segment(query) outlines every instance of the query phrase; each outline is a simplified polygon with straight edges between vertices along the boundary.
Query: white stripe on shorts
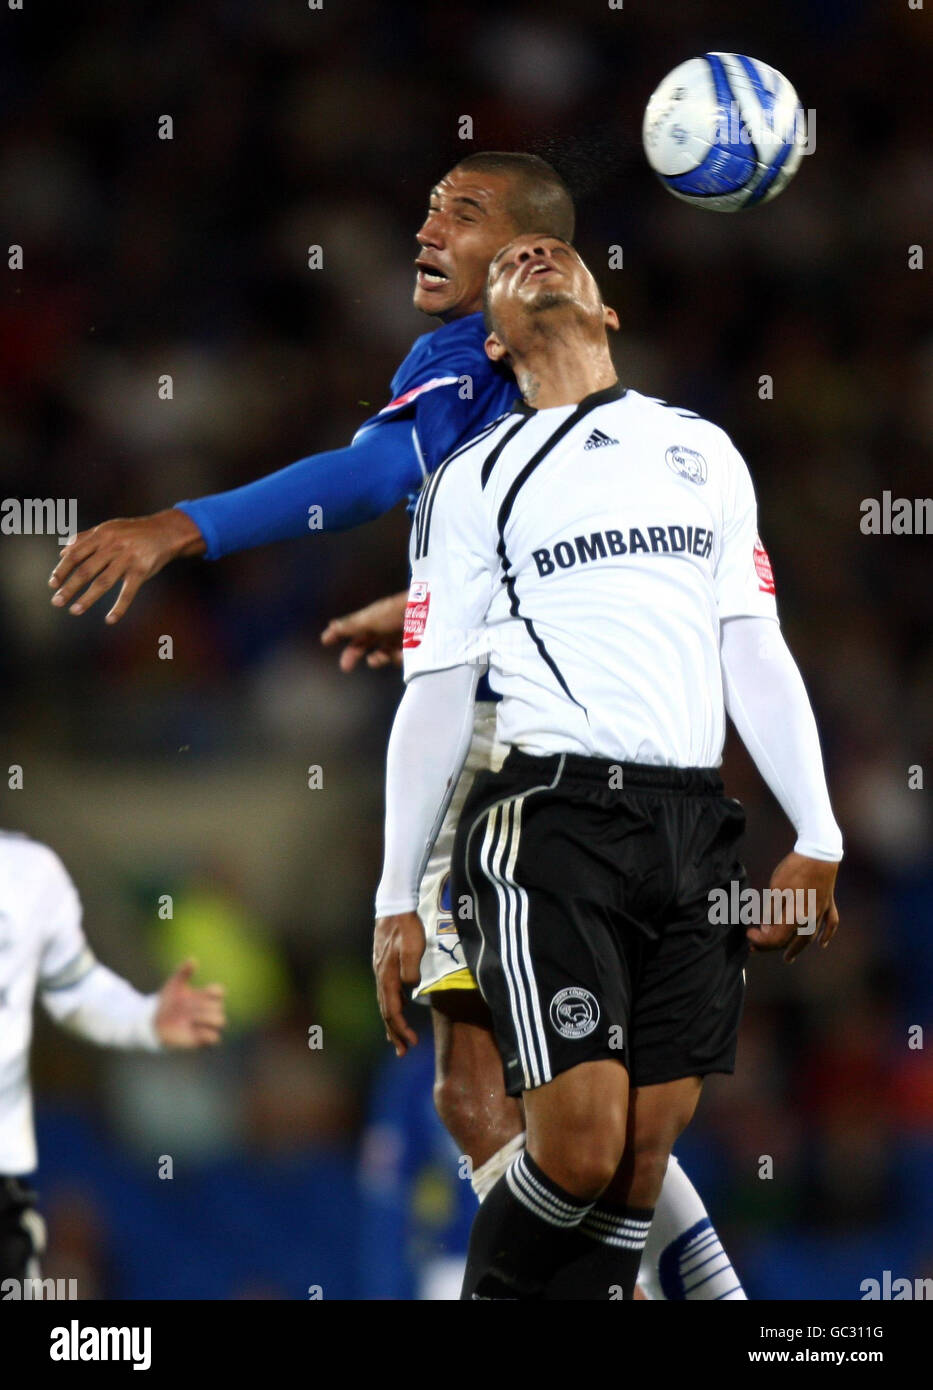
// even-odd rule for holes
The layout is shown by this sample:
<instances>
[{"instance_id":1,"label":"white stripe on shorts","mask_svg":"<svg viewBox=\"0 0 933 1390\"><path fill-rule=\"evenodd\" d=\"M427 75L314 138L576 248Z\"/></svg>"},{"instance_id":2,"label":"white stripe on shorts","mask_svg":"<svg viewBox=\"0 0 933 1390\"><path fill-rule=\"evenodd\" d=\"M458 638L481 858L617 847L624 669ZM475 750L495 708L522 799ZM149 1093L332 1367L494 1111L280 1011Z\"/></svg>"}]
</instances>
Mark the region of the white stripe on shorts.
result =
<instances>
[{"instance_id":1,"label":"white stripe on shorts","mask_svg":"<svg viewBox=\"0 0 933 1390\"><path fill-rule=\"evenodd\" d=\"M499 904L500 957L512 1007L512 1015L526 1089L537 1087L552 1079L547 1041L543 1028L527 932L527 895L519 891L512 878L518 849L522 795L506 802L498 809L498 829L494 834L491 854L487 853L481 861L484 873L495 888ZM512 828L512 842L505 869L502 862Z\"/></svg>"},{"instance_id":2,"label":"white stripe on shorts","mask_svg":"<svg viewBox=\"0 0 933 1390\"><path fill-rule=\"evenodd\" d=\"M498 863L504 850L505 838L501 833L501 823L506 809L496 805L489 814L482 847L480 853L480 865L484 874L494 887L498 901L498 911L500 944L499 955L510 1002L510 1009L514 1026L520 1061L526 1087L532 1084L529 1080L532 1070L526 1045L524 1032L520 1025L521 1013L516 982L511 971L506 933L506 920L509 908L504 889L497 876Z\"/></svg>"},{"instance_id":3,"label":"white stripe on shorts","mask_svg":"<svg viewBox=\"0 0 933 1390\"><path fill-rule=\"evenodd\" d=\"M509 995L525 1089L529 1089L553 1078L530 956L527 926L527 894L513 882L502 881L490 868L491 859L495 859L497 871L502 857L501 850L496 857L496 842L501 835L503 847L507 838L507 825L503 835L504 812L516 801L523 802L529 795L554 789L560 781L567 755L561 754L552 782L530 787L524 792L502 798L480 813L472 823L467 839L465 867L475 912L475 926L481 940L475 973L477 984L484 999L489 1000L483 985L483 970L487 936L480 917L479 900L470 870L471 845L474 833L484 821L483 841L478 854L479 867L495 888L499 909L500 960ZM517 989L523 989L522 979L515 981L510 973L506 937L507 903L512 900L521 916L516 937L524 947L532 992L532 1014L542 1049L542 1080L534 1080L535 1071L529 1065L529 1053L525 1045L531 1039L531 1057L536 1057L530 1018L528 1035L523 1035L520 1013L517 1004ZM507 870L509 878L514 872L518 846L517 840L509 856ZM524 901L525 911L520 913Z\"/></svg>"}]
</instances>

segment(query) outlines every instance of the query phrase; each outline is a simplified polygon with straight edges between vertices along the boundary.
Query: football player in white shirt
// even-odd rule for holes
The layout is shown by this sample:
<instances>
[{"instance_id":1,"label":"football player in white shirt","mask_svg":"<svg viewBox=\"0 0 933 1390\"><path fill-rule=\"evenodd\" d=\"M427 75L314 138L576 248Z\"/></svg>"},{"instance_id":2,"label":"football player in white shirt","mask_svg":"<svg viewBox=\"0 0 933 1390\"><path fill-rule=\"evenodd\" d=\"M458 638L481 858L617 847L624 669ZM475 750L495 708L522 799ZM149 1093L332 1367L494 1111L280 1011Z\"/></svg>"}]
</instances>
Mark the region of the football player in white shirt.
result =
<instances>
[{"instance_id":1,"label":"football player in white shirt","mask_svg":"<svg viewBox=\"0 0 933 1390\"><path fill-rule=\"evenodd\" d=\"M412 588L406 626L406 692L394 724L388 755L385 865L377 897L376 960L380 1008L400 1052L414 1040L401 1011L401 984L416 984L425 937L416 909L424 863L473 733L470 704L481 664L502 696L498 732L510 751L501 772L480 772L462 812L453 856L453 895L468 963L491 1010L509 1092L524 1100L528 1141L481 1206L472 1234L464 1298L630 1298L672 1145L693 1114L706 1073L732 1070L747 950L784 948L790 961L815 937L827 946L839 922L832 893L842 846L826 788L816 727L802 681L779 630L769 561L757 535L757 509L748 469L725 434L707 422L619 386L605 332L618 324L573 248L556 237L523 236L493 258L487 285L490 357L511 362L525 404L442 465L425 486L412 533ZM749 930L710 911L714 897L745 880L736 852L745 821L740 805L724 796L719 775L726 710L795 828L797 842L772 875L771 890L812 893L813 912Z\"/></svg>"},{"instance_id":2,"label":"football player in white shirt","mask_svg":"<svg viewBox=\"0 0 933 1390\"><path fill-rule=\"evenodd\" d=\"M215 983L199 989L189 983L197 965L189 959L169 978L158 993L144 995L97 960L83 933L81 904L73 882L57 855L48 847L19 834L0 832L0 1280L38 1278L38 1260L44 1245L44 1225L35 1207L36 1194L24 1180L38 1167L28 1062L36 994L48 1014L68 1030L101 1046L152 1051L194 1048L218 1044L225 1026L224 987Z\"/></svg>"}]
</instances>

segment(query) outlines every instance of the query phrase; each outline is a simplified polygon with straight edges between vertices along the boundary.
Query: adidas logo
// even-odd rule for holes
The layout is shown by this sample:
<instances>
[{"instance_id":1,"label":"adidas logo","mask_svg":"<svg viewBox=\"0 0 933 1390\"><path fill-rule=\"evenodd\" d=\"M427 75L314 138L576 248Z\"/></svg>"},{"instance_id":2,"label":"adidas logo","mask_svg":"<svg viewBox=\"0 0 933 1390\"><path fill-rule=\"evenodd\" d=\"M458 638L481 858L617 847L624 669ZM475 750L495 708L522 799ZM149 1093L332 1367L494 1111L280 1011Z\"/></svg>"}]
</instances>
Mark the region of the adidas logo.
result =
<instances>
[{"instance_id":1,"label":"adidas logo","mask_svg":"<svg viewBox=\"0 0 933 1390\"><path fill-rule=\"evenodd\" d=\"M610 445L617 445L619 441L609 436L598 429L594 429L588 438L584 445L584 451Z\"/></svg>"}]
</instances>

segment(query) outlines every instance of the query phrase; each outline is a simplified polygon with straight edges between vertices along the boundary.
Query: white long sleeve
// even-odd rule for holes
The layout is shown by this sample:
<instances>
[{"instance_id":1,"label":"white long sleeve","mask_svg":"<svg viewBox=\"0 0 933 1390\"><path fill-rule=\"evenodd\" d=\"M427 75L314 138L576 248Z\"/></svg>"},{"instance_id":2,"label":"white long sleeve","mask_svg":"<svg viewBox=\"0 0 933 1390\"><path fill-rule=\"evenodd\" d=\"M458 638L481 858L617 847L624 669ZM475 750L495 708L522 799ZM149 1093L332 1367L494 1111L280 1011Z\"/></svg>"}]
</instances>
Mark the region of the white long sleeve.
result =
<instances>
[{"instance_id":1,"label":"white long sleeve","mask_svg":"<svg viewBox=\"0 0 933 1390\"><path fill-rule=\"evenodd\" d=\"M803 681L776 621L758 617L736 617L722 623L720 651L726 709L753 761L797 832L795 852L816 859L836 862L842 858L842 837L831 808L816 723Z\"/></svg>"},{"instance_id":2,"label":"white long sleeve","mask_svg":"<svg viewBox=\"0 0 933 1390\"><path fill-rule=\"evenodd\" d=\"M474 723L473 697L480 672L476 666L457 666L418 675L410 681L397 711L388 746L386 784L385 855L382 876L376 896L376 916L386 916L417 909L420 879L469 749Z\"/></svg>"},{"instance_id":3,"label":"white long sleeve","mask_svg":"<svg viewBox=\"0 0 933 1390\"><path fill-rule=\"evenodd\" d=\"M40 996L44 1007L51 1017L70 1031L99 1045L127 1049L159 1050L161 1046L154 1024L158 1003L158 994L145 996L108 968L95 960L73 983L66 981L62 984L40 985Z\"/></svg>"}]
</instances>

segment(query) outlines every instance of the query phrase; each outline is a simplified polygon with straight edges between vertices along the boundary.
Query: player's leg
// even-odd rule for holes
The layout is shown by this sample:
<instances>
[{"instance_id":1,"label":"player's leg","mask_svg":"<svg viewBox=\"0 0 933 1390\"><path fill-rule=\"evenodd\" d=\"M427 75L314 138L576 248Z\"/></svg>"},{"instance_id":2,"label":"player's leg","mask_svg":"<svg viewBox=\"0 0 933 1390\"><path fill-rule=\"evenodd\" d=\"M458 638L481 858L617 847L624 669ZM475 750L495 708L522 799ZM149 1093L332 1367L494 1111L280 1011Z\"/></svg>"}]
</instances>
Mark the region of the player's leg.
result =
<instances>
[{"instance_id":1,"label":"player's leg","mask_svg":"<svg viewBox=\"0 0 933 1390\"><path fill-rule=\"evenodd\" d=\"M501 773L479 775L463 811L453 856L454 900L470 905L459 925L467 961L490 1008L509 1094L523 1096L528 1135L526 1152L517 1155L486 1198L473 1225L463 1297L536 1299L558 1267L574 1255L573 1232L618 1166L624 1146L628 1077L623 1057L613 1048L614 1033L628 1028L627 984L602 898L616 891L611 864L598 880L588 846L591 826L583 794L558 787L563 758L534 758L512 751ZM639 1255L619 1249L619 1280L634 1284Z\"/></svg>"},{"instance_id":2,"label":"player's leg","mask_svg":"<svg viewBox=\"0 0 933 1390\"><path fill-rule=\"evenodd\" d=\"M525 1144L524 1117L521 1102L505 1093L501 1060L488 1009L477 990L455 989L431 995L435 1053L435 1104L438 1114L462 1154L471 1158L473 1189L481 1202ZM638 1272L637 1283L648 1300L744 1300L744 1292L698 1192L672 1153L668 1162ZM688 1277L698 1258L704 1261L704 1278Z\"/></svg>"},{"instance_id":3,"label":"player's leg","mask_svg":"<svg viewBox=\"0 0 933 1390\"><path fill-rule=\"evenodd\" d=\"M748 949L742 928L709 922L709 889L737 881L744 883L744 872L736 854L745 820L739 804L722 797L719 778L704 773L673 776L671 793L682 779L684 795L654 796L650 774L640 774L645 790L638 794L644 812L655 820L660 844L675 850L681 868L677 890L657 945L648 950L627 936L626 949L638 982L626 1052L636 1096L624 1166L610 1199L632 1204L655 1191L659 1165L664 1179L651 1229L652 1259L641 1263L649 1295L669 1289L675 1298L741 1298L741 1288L699 1201L678 1166L664 1157L679 1130L689 1119L699 1091L699 1075L732 1071L744 990L744 967ZM693 1075L694 1096L685 1089L672 1116L674 1135L658 1126L655 1095L660 1095L663 1108L667 1080ZM582 1254L575 1275L594 1290L606 1287L605 1256L593 1250L589 1275ZM638 1172L632 1177L636 1152Z\"/></svg>"},{"instance_id":4,"label":"player's leg","mask_svg":"<svg viewBox=\"0 0 933 1390\"><path fill-rule=\"evenodd\" d=\"M738 1301L747 1299L741 1283L713 1225L700 1195L679 1163L676 1155L671 1154L638 1273L638 1285L650 1300L695 1301Z\"/></svg>"},{"instance_id":5,"label":"player's leg","mask_svg":"<svg viewBox=\"0 0 933 1390\"><path fill-rule=\"evenodd\" d=\"M433 1005L436 1063L435 1101L441 1119L463 1153L469 1155L473 1164L472 1184L479 1200L483 1200L524 1145L523 1118L520 1101L505 1094L500 1053L491 1029L491 1017L463 963L464 958L455 927L446 866L453 841L455 823L465 799L467 779L463 788L459 786L424 879L420 912L427 929L428 941L419 993ZM693 1229L706 1214L699 1197L674 1160L664 1181L657 1214L659 1229L667 1235L659 1254L679 1240L678 1252L700 1232ZM505 751L494 743L494 710L478 706L476 732L468 768L469 780L487 763L498 768ZM641 1276L650 1297L701 1297L708 1284L694 1292L667 1276L662 1287L656 1262L643 1259ZM670 1270L672 1255L668 1249L664 1268Z\"/></svg>"},{"instance_id":6,"label":"player's leg","mask_svg":"<svg viewBox=\"0 0 933 1390\"><path fill-rule=\"evenodd\" d=\"M490 1187L525 1141L521 1102L505 1092L501 1058L494 1038L489 1010L475 987L443 990L429 995L432 1008L435 1054L435 1107L440 1118L461 1152L471 1158L474 1187Z\"/></svg>"},{"instance_id":7,"label":"player's leg","mask_svg":"<svg viewBox=\"0 0 933 1390\"><path fill-rule=\"evenodd\" d=\"M624 1146L628 1092L628 1073L617 1061L604 1058L572 1066L547 1083L524 1093L528 1146L512 1163L482 1204L473 1225L462 1296L466 1299L539 1299L551 1278L573 1254L575 1228L583 1221L617 1169ZM639 1255L629 1256L630 1282L634 1286Z\"/></svg>"},{"instance_id":8,"label":"player's leg","mask_svg":"<svg viewBox=\"0 0 933 1390\"><path fill-rule=\"evenodd\" d=\"M699 1077L687 1077L663 1084L630 1089L625 1148L618 1168L576 1230L574 1259L567 1261L549 1285L545 1296L549 1301L631 1299L647 1235L662 1190L671 1150L694 1113L702 1085ZM620 1279L620 1251L630 1252L624 1279Z\"/></svg>"},{"instance_id":9,"label":"player's leg","mask_svg":"<svg viewBox=\"0 0 933 1390\"><path fill-rule=\"evenodd\" d=\"M732 1072L745 987L744 968L749 951L742 926L727 925L717 928L707 920L710 888L746 884L739 857L745 815L737 802L724 797L716 787L712 796L688 797L681 810L689 846L681 861L694 867L681 879L677 915L660 951L644 977L638 1015L639 1039L635 1070L640 1084L696 1066L701 1072ZM649 1297L691 1301L744 1300L745 1294L696 1189L673 1157L668 1163L639 1278ZM666 1041L665 1022L678 999L677 1045L685 1048L680 1056L670 1051ZM688 1006L690 991L695 991L695 1002Z\"/></svg>"}]
</instances>

